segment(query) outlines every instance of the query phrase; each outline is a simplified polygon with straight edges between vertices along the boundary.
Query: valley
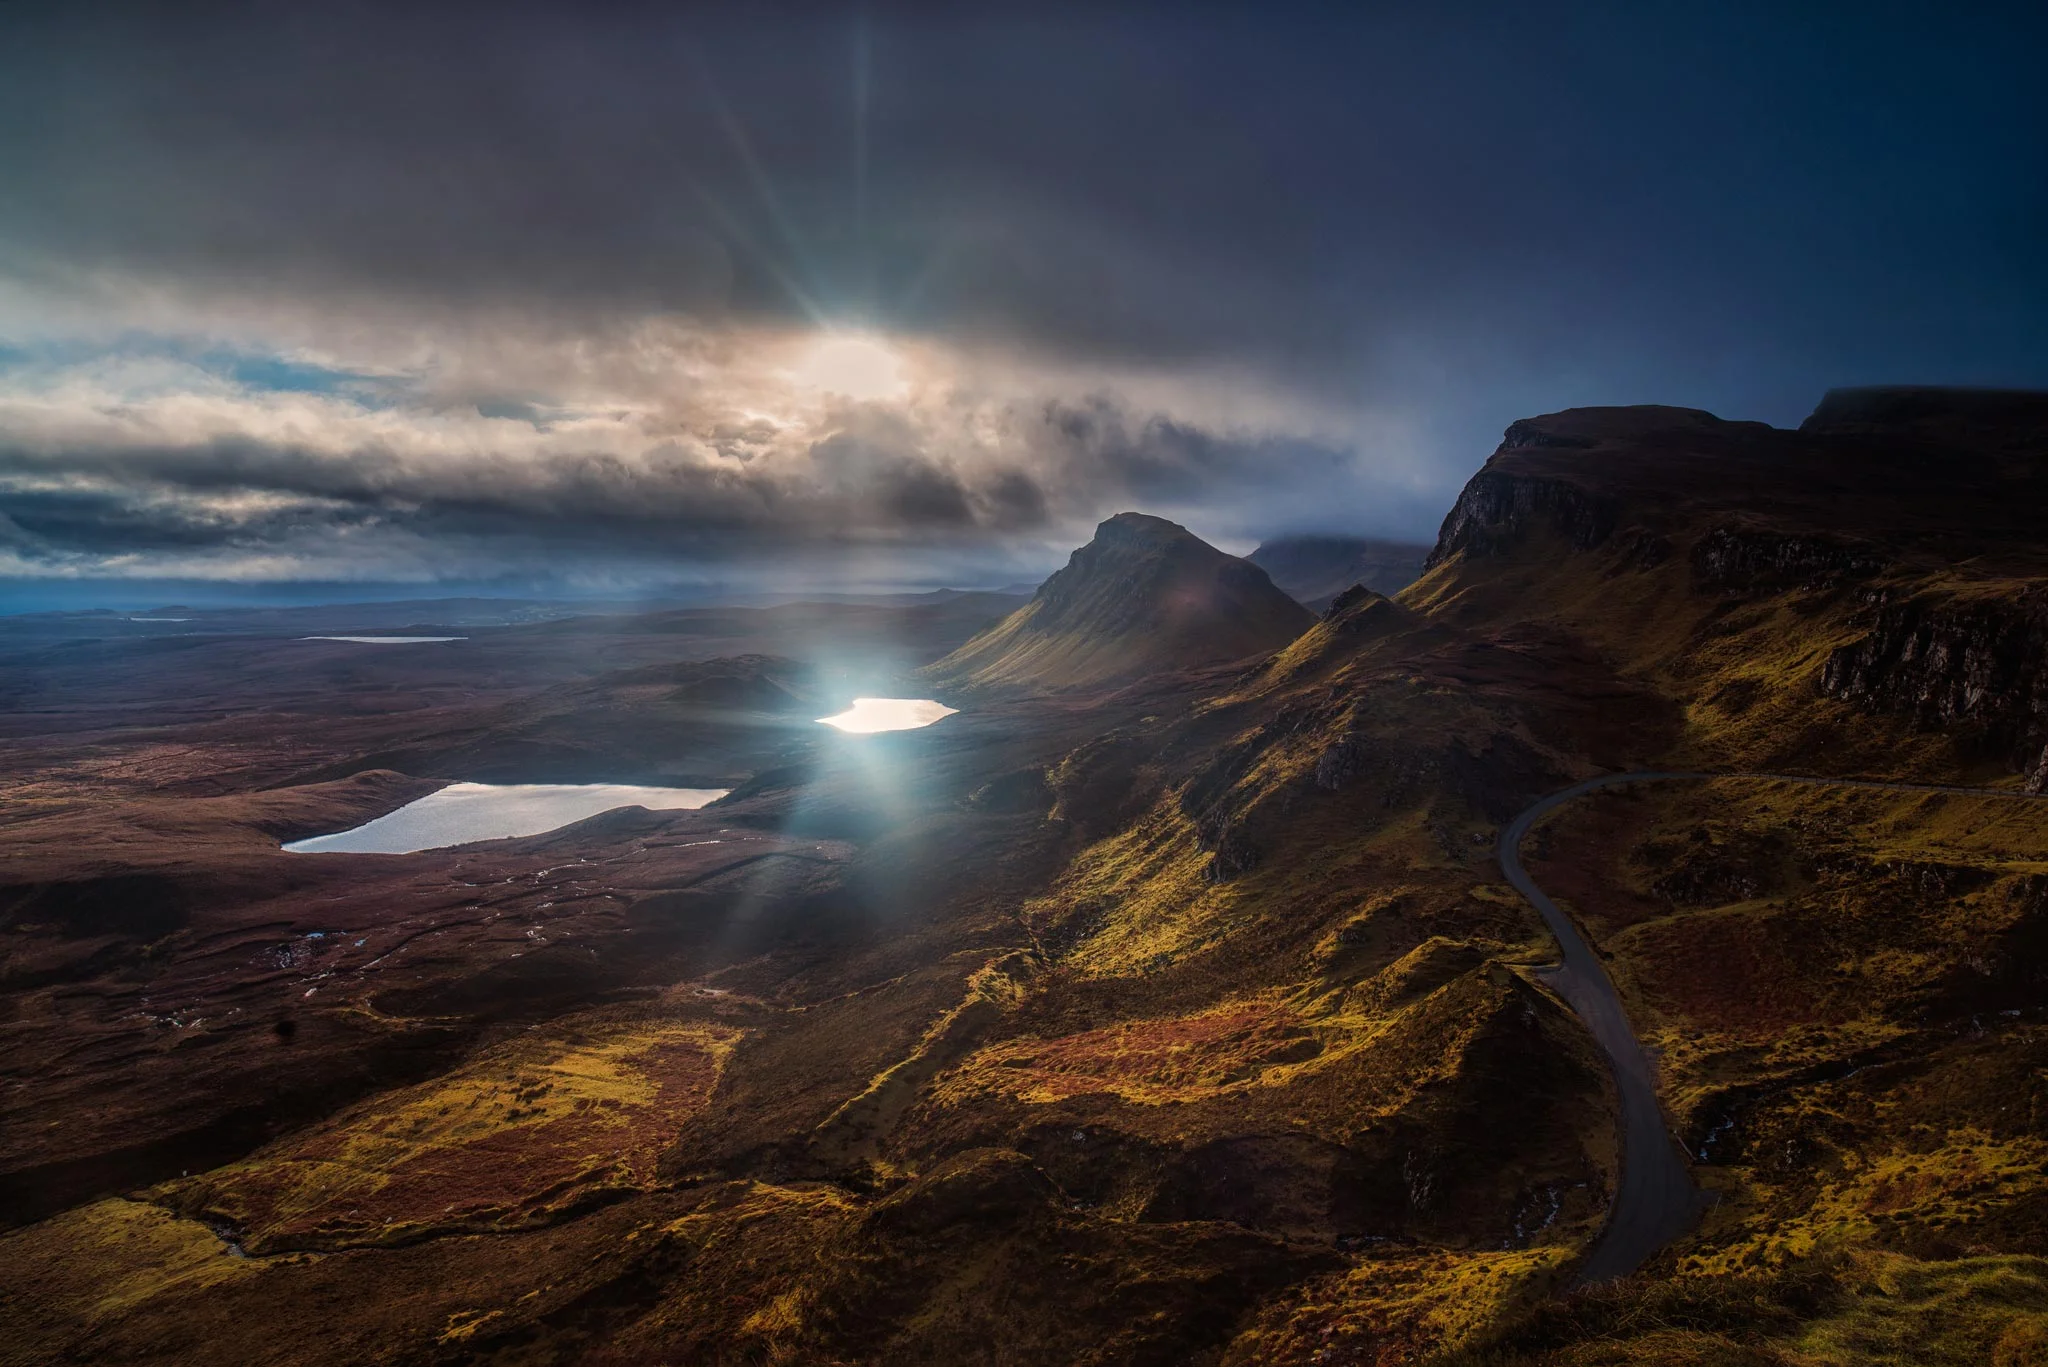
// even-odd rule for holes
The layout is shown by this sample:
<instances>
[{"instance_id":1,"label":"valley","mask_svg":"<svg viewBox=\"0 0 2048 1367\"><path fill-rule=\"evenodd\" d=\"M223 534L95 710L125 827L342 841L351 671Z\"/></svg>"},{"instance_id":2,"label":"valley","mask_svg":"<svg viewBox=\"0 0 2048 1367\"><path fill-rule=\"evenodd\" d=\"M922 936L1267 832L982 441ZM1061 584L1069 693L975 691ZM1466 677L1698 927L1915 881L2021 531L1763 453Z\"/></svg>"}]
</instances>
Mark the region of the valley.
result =
<instances>
[{"instance_id":1,"label":"valley","mask_svg":"<svg viewBox=\"0 0 2048 1367\"><path fill-rule=\"evenodd\" d=\"M974 593L504 620L321 608L229 620L0 619L0 1362L1544 1364L2048 1364L2048 1107L2042 920L2048 885L2048 617L2048 397L1999 391L1834 391L1798 431L1666 407L1578 409L1518 421L1464 489L1411 583L1399 545L1296 546L1266 571L1157 516L1118 514L1031 596ZM626 785L659 793L506 838L348 854L318 843L478 785ZM1392 575L1322 596L1330 565Z\"/></svg>"}]
</instances>

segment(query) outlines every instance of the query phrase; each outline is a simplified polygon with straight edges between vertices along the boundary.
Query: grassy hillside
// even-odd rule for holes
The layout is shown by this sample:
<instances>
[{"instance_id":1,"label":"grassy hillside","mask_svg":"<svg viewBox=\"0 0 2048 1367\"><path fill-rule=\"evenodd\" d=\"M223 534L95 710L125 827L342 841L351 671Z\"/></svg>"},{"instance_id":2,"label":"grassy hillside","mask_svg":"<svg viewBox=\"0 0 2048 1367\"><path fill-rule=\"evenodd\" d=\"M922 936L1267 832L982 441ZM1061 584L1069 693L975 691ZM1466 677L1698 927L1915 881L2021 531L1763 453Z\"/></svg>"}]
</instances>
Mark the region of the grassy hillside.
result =
<instances>
[{"instance_id":1,"label":"grassy hillside","mask_svg":"<svg viewBox=\"0 0 2048 1367\"><path fill-rule=\"evenodd\" d=\"M1157 518L1117 517L1028 606L935 666L932 678L983 691L942 727L793 752L722 808L589 823L586 829L267 892L230 918L202 897L146 944L78 939L60 915L88 907L46 840L10 934L38 952L5 1017L74 1073L9 1131L52 1155L122 1117L77 1106L104 1054L167 1097L322 1070L334 1100L207 1149L190 1174L70 1195L0 1241L6 1360L1113 1364L2028 1365L2048 1364L2047 805L2033 805L2044 722L2039 404L1920 393L1834 396L1802 433L1669 408L1577 410L1518 423L1453 509L1424 578L1395 597L1350 591L1313 619L1258 573ZM1525 845L1528 866L1598 948L1658 1069L1659 1098L1714 1206L1697 1228L1621 1283L1571 1290L1620 1173L1615 1092L1602 1058L1541 973L1556 945L1493 859L1499 828L1539 796L1604 770L1711 768L1728 776L1590 795L1553 813ZM564 686L478 721L477 743L627 744L638 729L802 717L800 678L760 661L605 676L608 721ZM48 816L111 878L135 832L174 820L195 886L208 869L267 873L269 825L411 791L389 774L361 783L124 810L120 829L83 803ZM1971 782L2012 797L1798 786L1737 771ZM51 1033L78 994L57 953L107 968L88 1051ZM347 1305L317 1336L278 1335L278 1305ZM356 1040L432 1033L436 1051L382 1063Z\"/></svg>"}]
</instances>

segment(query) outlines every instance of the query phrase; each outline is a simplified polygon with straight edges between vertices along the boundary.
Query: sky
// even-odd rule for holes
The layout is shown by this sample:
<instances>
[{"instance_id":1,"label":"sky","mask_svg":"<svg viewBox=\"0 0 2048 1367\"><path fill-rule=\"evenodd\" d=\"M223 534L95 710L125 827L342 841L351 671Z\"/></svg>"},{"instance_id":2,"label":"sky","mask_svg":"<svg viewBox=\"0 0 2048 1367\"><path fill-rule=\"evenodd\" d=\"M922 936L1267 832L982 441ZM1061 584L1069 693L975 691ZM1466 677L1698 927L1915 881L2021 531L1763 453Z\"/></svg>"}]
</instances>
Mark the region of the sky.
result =
<instances>
[{"instance_id":1,"label":"sky","mask_svg":"<svg viewBox=\"0 0 2048 1367\"><path fill-rule=\"evenodd\" d=\"M1038 579L1117 510L1160 513L1237 552L1275 535L1316 531L1425 541L1513 419L1579 405L1656 401L1793 426L1830 386L1893 382L2048 386L2048 11L2037 5L1259 4L375 6L326 4L8 6L0 14L0 611L79 603L497 593L631 598L713 591L985 586Z\"/></svg>"}]
</instances>

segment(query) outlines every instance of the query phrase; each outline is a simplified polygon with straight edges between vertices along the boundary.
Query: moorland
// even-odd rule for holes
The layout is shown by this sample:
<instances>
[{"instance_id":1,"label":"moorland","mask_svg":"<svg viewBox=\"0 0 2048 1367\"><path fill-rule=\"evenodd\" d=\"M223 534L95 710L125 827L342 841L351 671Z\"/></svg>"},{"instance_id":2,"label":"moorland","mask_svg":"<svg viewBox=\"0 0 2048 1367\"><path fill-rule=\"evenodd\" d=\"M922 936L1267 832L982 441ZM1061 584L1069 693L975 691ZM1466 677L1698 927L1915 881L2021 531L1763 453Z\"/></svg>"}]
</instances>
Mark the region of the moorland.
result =
<instances>
[{"instance_id":1,"label":"moorland","mask_svg":"<svg viewBox=\"0 0 2048 1367\"><path fill-rule=\"evenodd\" d=\"M1162 518L1120 513L1035 592L480 620L460 605L0 618L0 1362L1608 1364L2048 1364L2048 744L2048 395L1899 388L1832 392L1796 431L1660 406L1568 410L1514 423L1410 568L1394 547L1293 544L1239 560ZM288 854L282 844L359 825L451 783L638 783L727 790L699 810L616 809L546 834L402 854ZM935 698L958 710L925 728L850 736L816 724L857 696ZM1506 846L1557 922L1503 869L1503 831L1547 796L1597 777L1652 773L1549 806ZM354 633L462 638L395 647L305 637ZM1650 1222L1629 1174L1670 1173Z\"/></svg>"}]
</instances>

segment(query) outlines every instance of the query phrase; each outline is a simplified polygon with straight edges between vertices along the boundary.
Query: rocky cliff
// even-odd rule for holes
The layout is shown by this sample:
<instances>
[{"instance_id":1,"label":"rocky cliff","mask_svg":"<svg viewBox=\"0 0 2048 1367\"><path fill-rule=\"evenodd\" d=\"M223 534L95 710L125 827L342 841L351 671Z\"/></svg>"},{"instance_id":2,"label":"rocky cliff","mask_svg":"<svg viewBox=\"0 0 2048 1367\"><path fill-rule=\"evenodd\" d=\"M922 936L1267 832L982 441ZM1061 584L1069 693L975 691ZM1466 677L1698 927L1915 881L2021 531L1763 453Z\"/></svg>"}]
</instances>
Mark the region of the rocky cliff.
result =
<instances>
[{"instance_id":1,"label":"rocky cliff","mask_svg":"<svg viewBox=\"0 0 2048 1367\"><path fill-rule=\"evenodd\" d=\"M1922 594L1901 602L1888 602L1883 593L1872 593L1868 634L1829 653L1818 682L1821 692L1874 710L1903 715L1922 728L1957 728L2015 769L2029 771L2029 790L2039 792L2048 781L2048 602L2048 585L2015 586L2011 596Z\"/></svg>"},{"instance_id":2,"label":"rocky cliff","mask_svg":"<svg viewBox=\"0 0 2048 1367\"><path fill-rule=\"evenodd\" d=\"M2048 558L2036 531L2048 506L2048 395L1891 387L1831 393L1797 432L1675 408L1575 409L1517 422L1460 495L1431 554L1424 601L1453 602L1474 623L1540 613L1598 643L1628 669L1660 676L1674 695L1717 704L1695 716L1709 750L1791 760L1832 746L1840 762L1942 765L1957 757L1996 762L2047 784L2048 698L2037 681L2048 658L2048 616L2039 586ZM1874 723L1829 722L1814 701L1842 702Z\"/></svg>"}]
</instances>

